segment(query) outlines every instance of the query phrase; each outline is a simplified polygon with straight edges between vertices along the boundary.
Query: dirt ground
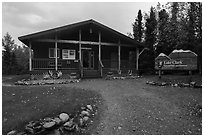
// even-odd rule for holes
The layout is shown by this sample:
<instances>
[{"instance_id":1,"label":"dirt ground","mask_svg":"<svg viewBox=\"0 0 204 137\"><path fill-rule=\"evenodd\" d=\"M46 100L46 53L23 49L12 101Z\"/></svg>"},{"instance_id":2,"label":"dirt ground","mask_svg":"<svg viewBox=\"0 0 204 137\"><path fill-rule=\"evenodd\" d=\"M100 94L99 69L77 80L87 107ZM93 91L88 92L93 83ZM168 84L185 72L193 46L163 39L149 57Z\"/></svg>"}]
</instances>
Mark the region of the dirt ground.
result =
<instances>
[{"instance_id":1,"label":"dirt ground","mask_svg":"<svg viewBox=\"0 0 204 137\"><path fill-rule=\"evenodd\" d=\"M156 80L156 77L152 76L148 76L137 79L127 80L115 80L93 79L82 80L81 82L77 83L62 85L68 87L73 87L82 89L95 91L102 95L103 101L102 108L99 108L99 115L100 117L95 120L93 124L88 127L88 134L113 135L157 135L179 135L190 134L195 135L197 134L202 135L202 115L196 115L192 114L192 109L197 105L202 106L202 89L171 87L170 86L164 87L151 86L146 84L146 81ZM55 85L57 87L63 86L61 85ZM165 76L166 78L169 76Z\"/></svg>"},{"instance_id":2,"label":"dirt ground","mask_svg":"<svg viewBox=\"0 0 204 137\"><path fill-rule=\"evenodd\" d=\"M105 101L104 106L100 120L97 125L91 127L97 127L90 131L90 134L113 135L132 135L130 134L139 135L161 135L167 135L202 134L202 120L201 116L195 116L190 114L191 111L190 108L197 104L202 105L202 89L183 88L161 87L157 87L144 84L148 80L155 79L155 77L149 77L133 80L104 80L100 79L90 80L85 80L80 83L76 84L66 85L67 86L71 86L94 90L100 93Z\"/></svg>"}]
</instances>

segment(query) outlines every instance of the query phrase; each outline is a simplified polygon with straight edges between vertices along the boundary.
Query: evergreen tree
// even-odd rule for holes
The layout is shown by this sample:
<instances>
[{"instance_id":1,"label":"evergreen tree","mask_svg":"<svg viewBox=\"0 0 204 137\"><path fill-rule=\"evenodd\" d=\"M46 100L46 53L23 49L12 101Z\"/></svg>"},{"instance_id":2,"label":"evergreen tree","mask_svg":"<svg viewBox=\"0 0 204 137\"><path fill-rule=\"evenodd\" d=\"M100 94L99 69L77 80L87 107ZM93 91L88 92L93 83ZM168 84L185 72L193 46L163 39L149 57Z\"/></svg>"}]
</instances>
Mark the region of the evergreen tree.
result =
<instances>
[{"instance_id":1,"label":"evergreen tree","mask_svg":"<svg viewBox=\"0 0 204 137\"><path fill-rule=\"evenodd\" d=\"M16 45L14 41L9 33L5 33L7 34L2 38L2 70L3 74L18 74L27 73L28 71L28 65L29 59L28 61L29 55L29 49L28 47L24 45L20 46Z\"/></svg>"},{"instance_id":2,"label":"evergreen tree","mask_svg":"<svg viewBox=\"0 0 204 137\"><path fill-rule=\"evenodd\" d=\"M161 53L167 54L168 55L171 50L169 47L168 43L167 45L168 41L168 37L169 33L168 32L168 27L167 29L169 21L169 16L165 9L163 9L159 11L158 16L158 25L157 40L158 41L156 49L156 56L157 56Z\"/></svg>"},{"instance_id":3,"label":"evergreen tree","mask_svg":"<svg viewBox=\"0 0 204 137\"><path fill-rule=\"evenodd\" d=\"M6 34L2 40L2 44L3 48L2 46L3 51L2 64L2 70L3 74L11 74L15 68L16 66L15 67L16 63L16 58L14 52L13 52L15 45L14 41L9 33L6 33Z\"/></svg>"},{"instance_id":4,"label":"evergreen tree","mask_svg":"<svg viewBox=\"0 0 204 137\"><path fill-rule=\"evenodd\" d=\"M156 42L156 32L157 22L155 13L155 9L152 7L151 7L150 11L150 15L146 18L145 28L146 26L145 35L145 44L146 46L149 50L145 52L142 55L140 59L141 60L142 60L141 68L143 69L147 69L152 70L154 69L154 63L155 65L154 61L155 57L154 50L155 47L154 46Z\"/></svg>"},{"instance_id":5,"label":"evergreen tree","mask_svg":"<svg viewBox=\"0 0 204 137\"><path fill-rule=\"evenodd\" d=\"M134 39L138 41L138 42L142 42L143 31L142 22L142 14L140 9L138 12L137 18L136 18L134 23L133 24L133 33Z\"/></svg>"},{"instance_id":6,"label":"evergreen tree","mask_svg":"<svg viewBox=\"0 0 204 137\"><path fill-rule=\"evenodd\" d=\"M188 16L188 24L187 35L187 39L188 45L187 43L186 48L191 50L197 53L198 55L198 67L201 74L202 68L202 4L198 2L191 2L189 3Z\"/></svg>"},{"instance_id":7,"label":"evergreen tree","mask_svg":"<svg viewBox=\"0 0 204 137\"><path fill-rule=\"evenodd\" d=\"M18 46L15 50L15 54L17 59L17 65L18 63L20 73L24 73L28 72L29 60L29 48L23 44L22 46Z\"/></svg>"},{"instance_id":8,"label":"evergreen tree","mask_svg":"<svg viewBox=\"0 0 204 137\"><path fill-rule=\"evenodd\" d=\"M150 50L142 54L140 58L142 64L139 64L141 68L146 68L148 67L153 68L153 62L154 56L162 52L168 55L175 49L179 49L190 50L198 54L198 62L199 70L202 70L202 2L174 2L172 3L168 3L164 6L161 7L160 3L158 3L156 12L151 6L150 16L145 15L145 27L144 40L145 44ZM139 35L135 33L134 37L139 40ZM139 32L137 27L135 27L135 32ZM138 21L136 24L138 25Z\"/></svg>"},{"instance_id":9,"label":"evergreen tree","mask_svg":"<svg viewBox=\"0 0 204 137\"><path fill-rule=\"evenodd\" d=\"M187 41L188 43L185 48L190 50L195 51L194 48L195 47L194 44L196 40L195 32L196 28L196 24L195 20L196 22L195 11L196 9L195 4L194 2L190 2L190 6L188 12L188 18L189 16L188 24L187 37L188 41Z\"/></svg>"},{"instance_id":10,"label":"evergreen tree","mask_svg":"<svg viewBox=\"0 0 204 137\"><path fill-rule=\"evenodd\" d=\"M171 15L170 21L168 25L169 25L168 28L168 46L169 50L168 54L172 52L172 50L177 49L178 47L178 29L179 31L178 26L178 18L177 18L179 10L179 6L178 2L173 2L172 6Z\"/></svg>"}]
</instances>

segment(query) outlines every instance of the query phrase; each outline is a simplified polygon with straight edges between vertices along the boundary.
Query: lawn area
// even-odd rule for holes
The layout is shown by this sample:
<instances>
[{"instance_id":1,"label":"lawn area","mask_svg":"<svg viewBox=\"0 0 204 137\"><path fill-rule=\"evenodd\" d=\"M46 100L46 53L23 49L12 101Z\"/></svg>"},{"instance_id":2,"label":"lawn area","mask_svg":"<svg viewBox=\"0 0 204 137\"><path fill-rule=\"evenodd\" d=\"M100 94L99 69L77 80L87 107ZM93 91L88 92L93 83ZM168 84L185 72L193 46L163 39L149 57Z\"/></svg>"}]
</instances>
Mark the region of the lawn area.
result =
<instances>
[{"instance_id":1,"label":"lawn area","mask_svg":"<svg viewBox=\"0 0 204 137\"><path fill-rule=\"evenodd\" d=\"M175 83L189 83L193 81L197 83L198 85L202 85L202 77L199 75L179 75L174 74L170 75L162 75L161 79L158 79L158 76L146 76L148 77L154 81L170 82Z\"/></svg>"},{"instance_id":2,"label":"lawn area","mask_svg":"<svg viewBox=\"0 0 204 137\"><path fill-rule=\"evenodd\" d=\"M81 106L84 106L88 104L94 105L98 105L98 101L101 100L101 96L93 91L87 90L83 90L78 88L74 88L61 86L57 86L51 85L53 86L16 86L12 87L8 86L3 86L2 89L2 123L2 133L5 134L9 131L14 129L17 130L22 130L29 121L38 120L41 118L50 117L58 115L62 112L65 112L69 114L75 112L81 108Z\"/></svg>"},{"instance_id":3,"label":"lawn area","mask_svg":"<svg viewBox=\"0 0 204 137\"><path fill-rule=\"evenodd\" d=\"M198 75L193 75L192 77L181 75L163 75L162 79L158 79L158 76L153 75L151 76L144 76L137 79L115 80L93 79L85 79L77 83L57 85L29 86L18 86L12 85L12 81L18 80L18 78L9 78L2 80L6 85L5 81L11 84L10 86L3 86L2 99L3 133L4 134L13 129L21 129L27 122L50 116L55 116L62 112L71 113L77 111L82 106L89 104L96 105L98 110L99 114L94 120L93 124L87 127L87 134L114 135L176 135L202 135L202 88L177 87L165 86L154 86L146 84L146 81L174 82L189 83L189 81L194 81L200 85L202 82L202 77Z\"/></svg>"},{"instance_id":4,"label":"lawn area","mask_svg":"<svg viewBox=\"0 0 204 137\"><path fill-rule=\"evenodd\" d=\"M141 78L136 79L116 80L102 80L104 79L86 80L81 82L73 86L77 87L94 90L102 94L103 99L104 98L106 107L101 121L99 121L99 125L97 129L92 134L109 135L202 135L202 89L200 88L175 87L167 86L162 87L160 86L154 86L146 84L146 81L158 81L158 76L151 75L153 76L144 76ZM189 76L177 75L164 75L161 81L164 80L182 82L186 82ZM195 80L201 83L201 76L195 75L193 77L193 81ZM71 85L67 85L68 87Z\"/></svg>"},{"instance_id":5,"label":"lawn area","mask_svg":"<svg viewBox=\"0 0 204 137\"><path fill-rule=\"evenodd\" d=\"M25 74L23 75L6 75L2 76L2 83L5 84L10 84L8 85L13 84L19 80L25 79L29 79L30 77L30 75L29 74Z\"/></svg>"}]
</instances>

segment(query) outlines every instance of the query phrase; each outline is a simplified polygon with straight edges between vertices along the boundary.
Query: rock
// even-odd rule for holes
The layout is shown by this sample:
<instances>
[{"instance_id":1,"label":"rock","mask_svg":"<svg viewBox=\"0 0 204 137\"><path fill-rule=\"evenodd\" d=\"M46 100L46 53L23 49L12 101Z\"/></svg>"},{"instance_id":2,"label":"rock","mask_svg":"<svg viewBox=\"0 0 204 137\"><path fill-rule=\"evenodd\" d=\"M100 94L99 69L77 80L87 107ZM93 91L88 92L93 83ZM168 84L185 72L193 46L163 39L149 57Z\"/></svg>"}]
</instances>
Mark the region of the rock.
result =
<instances>
[{"instance_id":1,"label":"rock","mask_svg":"<svg viewBox=\"0 0 204 137\"><path fill-rule=\"evenodd\" d=\"M87 108L85 111L86 111L90 114L91 111Z\"/></svg>"},{"instance_id":2,"label":"rock","mask_svg":"<svg viewBox=\"0 0 204 137\"><path fill-rule=\"evenodd\" d=\"M9 132L8 131L7 135L16 135L17 133L17 131L15 130L13 130Z\"/></svg>"},{"instance_id":3,"label":"rock","mask_svg":"<svg viewBox=\"0 0 204 137\"><path fill-rule=\"evenodd\" d=\"M156 85L156 83L152 81L153 82L149 82L146 84L155 85Z\"/></svg>"},{"instance_id":4,"label":"rock","mask_svg":"<svg viewBox=\"0 0 204 137\"><path fill-rule=\"evenodd\" d=\"M71 120L67 122L62 126L67 127L72 127L73 125L73 119L71 119Z\"/></svg>"},{"instance_id":5,"label":"rock","mask_svg":"<svg viewBox=\"0 0 204 137\"><path fill-rule=\"evenodd\" d=\"M83 124L83 119L81 117L79 120L79 125L82 126L83 126L84 122Z\"/></svg>"},{"instance_id":6,"label":"rock","mask_svg":"<svg viewBox=\"0 0 204 137\"><path fill-rule=\"evenodd\" d=\"M163 82L162 81L161 86L164 86L168 84L164 82Z\"/></svg>"},{"instance_id":7,"label":"rock","mask_svg":"<svg viewBox=\"0 0 204 137\"><path fill-rule=\"evenodd\" d=\"M182 83L183 87L190 87L190 84L183 83L183 85Z\"/></svg>"},{"instance_id":8,"label":"rock","mask_svg":"<svg viewBox=\"0 0 204 137\"><path fill-rule=\"evenodd\" d=\"M74 81L72 80L70 80L70 83L74 83Z\"/></svg>"},{"instance_id":9,"label":"rock","mask_svg":"<svg viewBox=\"0 0 204 137\"><path fill-rule=\"evenodd\" d=\"M49 122L54 121L52 120L54 119L47 117L43 119L45 122Z\"/></svg>"},{"instance_id":10,"label":"rock","mask_svg":"<svg viewBox=\"0 0 204 137\"><path fill-rule=\"evenodd\" d=\"M76 83L79 83L81 81L77 80L76 79Z\"/></svg>"},{"instance_id":11,"label":"rock","mask_svg":"<svg viewBox=\"0 0 204 137\"><path fill-rule=\"evenodd\" d=\"M118 128L119 130L123 128L121 127L120 125Z\"/></svg>"},{"instance_id":12,"label":"rock","mask_svg":"<svg viewBox=\"0 0 204 137\"><path fill-rule=\"evenodd\" d=\"M57 117L52 120L58 125L61 123L61 119Z\"/></svg>"},{"instance_id":13,"label":"rock","mask_svg":"<svg viewBox=\"0 0 204 137\"><path fill-rule=\"evenodd\" d=\"M70 131L74 131L75 126L74 128L74 126L70 127L64 127L65 130Z\"/></svg>"},{"instance_id":14,"label":"rock","mask_svg":"<svg viewBox=\"0 0 204 137\"><path fill-rule=\"evenodd\" d=\"M178 84L172 84L173 87L178 87Z\"/></svg>"},{"instance_id":15,"label":"rock","mask_svg":"<svg viewBox=\"0 0 204 137\"><path fill-rule=\"evenodd\" d=\"M79 128L78 124L75 123L74 126L75 131L78 132L79 132Z\"/></svg>"},{"instance_id":16,"label":"rock","mask_svg":"<svg viewBox=\"0 0 204 137\"><path fill-rule=\"evenodd\" d=\"M68 121L69 117L69 115L65 113L61 113L59 116L60 119L64 122Z\"/></svg>"},{"instance_id":17,"label":"rock","mask_svg":"<svg viewBox=\"0 0 204 137\"><path fill-rule=\"evenodd\" d=\"M90 115L88 111L82 111L81 114L82 116L86 115L89 116Z\"/></svg>"},{"instance_id":18,"label":"rock","mask_svg":"<svg viewBox=\"0 0 204 137\"><path fill-rule=\"evenodd\" d=\"M194 88L202 88L202 85L196 85L198 84L194 85Z\"/></svg>"},{"instance_id":19,"label":"rock","mask_svg":"<svg viewBox=\"0 0 204 137\"><path fill-rule=\"evenodd\" d=\"M85 107L81 107L82 111L83 110L87 109Z\"/></svg>"},{"instance_id":20,"label":"rock","mask_svg":"<svg viewBox=\"0 0 204 137\"><path fill-rule=\"evenodd\" d=\"M195 82L190 82L190 85L193 86L197 83Z\"/></svg>"},{"instance_id":21,"label":"rock","mask_svg":"<svg viewBox=\"0 0 204 137\"><path fill-rule=\"evenodd\" d=\"M84 117L83 118L83 122L87 122L89 119L90 118L86 116Z\"/></svg>"},{"instance_id":22,"label":"rock","mask_svg":"<svg viewBox=\"0 0 204 137\"><path fill-rule=\"evenodd\" d=\"M54 135L61 135L61 134L59 129L55 129L54 131Z\"/></svg>"},{"instance_id":23,"label":"rock","mask_svg":"<svg viewBox=\"0 0 204 137\"><path fill-rule=\"evenodd\" d=\"M15 135L26 135L26 133L24 132L20 132Z\"/></svg>"},{"instance_id":24,"label":"rock","mask_svg":"<svg viewBox=\"0 0 204 137\"><path fill-rule=\"evenodd\" d=\"M33 128L34 129L34 133L37 134L39 134L43 132L44 130L44 128L40 125Z\"/></svg>"},{"instance_id":25,"label":"rock","mask_svg":"<svg viewBox=\"0 0 204 137\"><path fill-rule=\"evenodd\" d=\"M29 134L34 134L41 131L42 129L41 123L38 121L30 121L25 127L26 132L31 133Z\"/></svg>"},{"instance_id":26,"label":"rock","mask_svg":"<svg viewBox=\"0 0 204 137\"><path fill-rule=\"evenodd\" d=\"M91 111L93 111L93 109L91 105L87 105L87 108Z\"/></svg>"},{"instance_id":27,"label":"rock","mask_svg":"<svg viewBox=\"0 0 204 137\"><path fill-rule=\"evenodd\" d=\"M74 129L74 123L72 118L71 120L65 123L64 125L64 129L66 129L68 131L73 131Z\"/></svg>"},{"instance_id":28,"label":"rock","mask_svg":"<svg viewBox=\"0 0 204 137\"><path fill-rule=\"evenodd\" d=\"M61 135L65 134L64 133L63 127L61 127L58 129Z\"/></svg>"},{"instance_id":29,"label":"rock","mask_svg":"<svg viewBox=\"0 0 204 137\"><path fill-rule=\"evenodd\" d=\"M25 129L26 132L33 134L35 133L33 128L28 126L26 126Z\"/></svg>"},{"instance_id":30,"label":"rock","mask_svg":"<svg viewBox=\"0 0 204 137\"><path fill-rule=\"evenodd\" d=\"M43 126L45 129L49 129L55 126L56 123L53 121L52 122L48 122L43 125Z\"/></svg>"}]
</instances>

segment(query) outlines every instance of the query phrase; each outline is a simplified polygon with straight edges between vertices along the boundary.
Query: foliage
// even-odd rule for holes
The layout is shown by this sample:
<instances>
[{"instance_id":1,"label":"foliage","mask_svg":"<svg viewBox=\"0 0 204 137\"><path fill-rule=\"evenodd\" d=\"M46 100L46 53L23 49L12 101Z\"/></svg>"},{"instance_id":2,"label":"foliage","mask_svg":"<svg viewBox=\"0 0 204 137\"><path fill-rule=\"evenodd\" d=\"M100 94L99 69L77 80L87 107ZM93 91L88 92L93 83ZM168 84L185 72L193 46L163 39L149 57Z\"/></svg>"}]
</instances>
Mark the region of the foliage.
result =
<instances>
[{"instance_id":1,"label":"foliage","mask_svg":"<svg viewBox=\"0 0 204 137\"><path fill-rule=\"evenodd\" d=\"M14 41L9 33L5 33L7 34L3 37L2 42L2 44L3 48L2 46L3 51L2 58L2 67L3 71L2 69L3 74L8 74L15 73L14 71L16 70L17 64L15 53L14 54L13 50L15 46L15 45Z\"/></svg>"},{"instance_id":2,"label":"foliage","mask_svg":"<svg viewBox=\"0 0 204 137\"><path fill-rule=\"evenodd\" d=\"M29 55L29 48L23 44L22 46L19 46L15 48L15 52L14 50L16 56L19 69L19 73L26 73L28 72L29 60L28 61Z\"/></svg>"},{"instance_id":3,"label":"foliage","mask_svg":"<svg viewBox=\"0 0 204 137\"><path fill-rule=\"evenodd\" d=\"M150 50L143 52L140 57L139 64L139 69L147 68L151 69L155 56L159 55L160 53L164 53L168 55L175 49L190 50L198 54L198 65L200 72L202 69L202 2L169 2L164 5L158 4L156 8L151 7L149 15L148 13L144 16L144 20L140 19L140 20L144 21L140 24L145 24L145 26L142 26L141 30L145 30L139 35L139 12L138 11L138 16L133 25L133 34L135 39L139 42L139 37L141 34L144 38L144 41L140 41L144 43Z\"/></svg>"},{"instance_id":4,"label":"foliage","mask_svg":"<svg viewBox=\"0 0 204 137\"><path fill-rule=\"evenodd\" d=\"M186 48L191 50L197 53L198 55L198 61L200 72L202 69L202 4L199 2L190 2L189 4L188 15L188 19L187 40L188 44L185 45L187 45Z\"/></svg>"},{"instance_id":5,"label":"foliage","mask_svg":"<svg viewBox=\"0 0 204 137\"><path fill-rule=\"evenodd\" d=\"M163 9L159 11L158 14L159 14L158 17L158 29L157 40L158 44L157 42L156 56L157 56L161 53L168 54L169 48L168 48L169 46L167 45L168 41L168 30L166 29L168 24L169 20L168 21L169 16L165 9Z\"/></svg>"},{"instance_id":6,"label":"foliage","mask_svg":"<svg viewBox=\"0 0 204 137\"><path fill-rule=\"evenodd\" d=\"M155 56L154 49L154 45L156 42L156 32L157 22L155 13L155 9L152 7L151 6L150 13L150 17L149 15L146 19L145 28L146 26L145 35L145 42L146 48L150 49L149 50L145 52L144 53L141 57L141 59L143 62L141 67L140 68L140 69L144 69L149 68L151 70L155 69L154 68L154 63L155 65L154 60Z\"/></svg>"},{"instance_id":7,"label":"foliage","mask_svg":"<svg viewBox=\"0 0 204 137\"><path fill-rule=\"evenodd\" d=\"M143 31L142 22L142 14L140 9L138 12L137 18L136 18L134 23L133 24L133 35L135 40L139 42L142 42Z\"/></svg>"},{"instance_id":8,"label":"foliage","mask_svg":"<svg viewBox=\"0 0 204 137\"><path fill-rule=\"evenodd\" d=\"M3 74L18 74L27 73L28 67L28 47L24 46L26 45L19 46L16 44L12 38L12 37L9 33L5 33L7 34L2 38L2 70Z\"/></svg>"}]
</instances>

